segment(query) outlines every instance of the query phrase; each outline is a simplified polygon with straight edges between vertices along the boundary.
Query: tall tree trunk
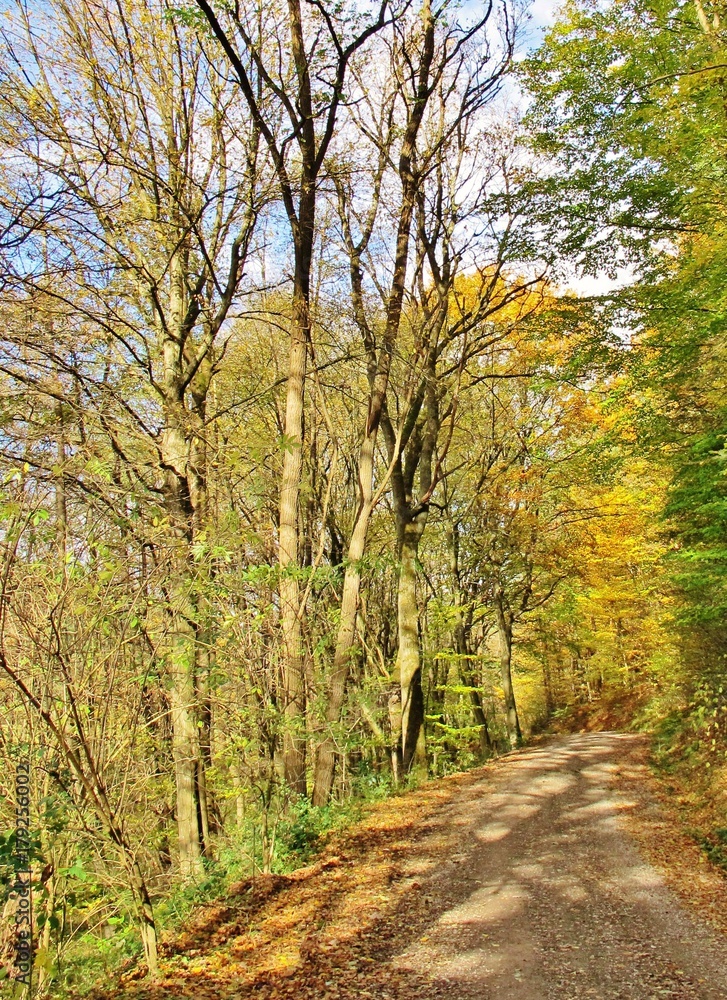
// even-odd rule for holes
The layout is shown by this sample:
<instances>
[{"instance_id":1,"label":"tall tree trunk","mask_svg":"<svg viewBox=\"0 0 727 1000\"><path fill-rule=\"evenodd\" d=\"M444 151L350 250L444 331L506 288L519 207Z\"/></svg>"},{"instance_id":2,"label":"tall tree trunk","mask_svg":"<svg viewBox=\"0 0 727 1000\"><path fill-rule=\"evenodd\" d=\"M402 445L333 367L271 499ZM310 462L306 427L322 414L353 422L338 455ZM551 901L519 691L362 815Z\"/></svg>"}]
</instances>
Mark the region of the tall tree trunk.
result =
<instances>
[{"instance_id":1,"label":"tall tree trunk","mask_svg":"<svg viewBox=\"0 0 727 1000\"><path fill-rule=\"evenodd\" d=\"M176 336L165 335L163 342L164 380L164 426L161 443L161 457L164 473L164 498L171 536L169 562L168 609L170 624L170 644L168 669L173 758L174 762L179 861L182 878L192 879L203 874L202 851L196 788L199 754L196 681L195 677L197 617L195 603L193 568L191 564L195 517L191 485L189 416L184 405L183 364L183 331L186 306L183 262L175 255L170 266L170 327Z\"/></svg>"},{"instance_id":2,"label":"tall tree trunk","mask_svg":"<svg viewBox=\"0 0 727 1000\"><path fill-rule=\"evenodd\" d=\"M473 708L473 715L475 724L478 728L478 740L482 757L488 756L492 748L492 742L489 731L486 714L485 713L480 692L476 690L472 682L474 678L470 677L464 681L471 687L471 697Z\"/></svg>"},{"instance_id":3,"label":"tall tree trunk","mask_svg":"<svg viewBox=\"0 0 727 1000\"><path fill-rule=\"evenodd\" d=\"M478 728L478 740L482 756L488 755L492 747L486 715L484 709L480 692L477 688L477 678L471 664L469 647L462 622L458 622L455 626L454 638L455 649L458 655L459 673L463 683L469 687L474 723Z\"/></svg>"},{"instance_id":4,"label":"tall tree trunk","mask_svg":"<svg viewBox=\"0 0 727 1000\"><path fill-rule=\"evenodd\" d=\"M544 642L544 653L542 662L543 672L543 683L545 698L546 718L550 719L556 707L551 662L551 647L547 638ZM555 649L552 654L555 656Z\"/></svg>"},{"instance_id":5,"label":"tall tree trunk","mask_svg":"<svg viewBox=\"0 0 727 1000\"><path fill-rule=\"evenodd\" d=\"M492 743L480 692L477 688L475 672L472 666L470 648L463 609L463 596L459 565L459 526L453 522L448 532L448 541L450 565L454 583L455 601L455 619L453 633L453 644L458 658L459 674L463 683L469 687L473 711L474 722L478 729L478 740L482 755L486 756L492 748Z\"/></svg>"},{"instance_id":6,"label":"tall tree trunk","mask_svg":"<svg viewBox=\"0 0 727 1000\"><path fill-rule=\"evenodd\" d=\"M214 568L208 559L204 558L194 567L198 580L195 597L195 656L194 677L196 693L196 708L199 751L196 763L195 789L201 852L205 857L211 857L211 808L207 774L211 764L212 718L210 681L213 656L213 613L208 589L213 580ZM209 505L209 468L207 444L207 397L212 383L213 353L211 348L190 385L198 431L190 440L189 476L194 509L193 526L195 537L201 537L211 524Z\"/></svg>"},{"instance_id":7,"label":"tall tree trunk","mask_svg":"<svg viewBox=\"0 0 727 1000\"><path fill-rule=\"evenodd\" d=\"M339 189L346 243L349 251L352 295L355 316L369 360L370 397L358 466L360 498L356 520L349 545L341 606L341 615L329 685L326 718L329 729L317 751L313 799L314 804L324 805L332 791L335 766L335 745L330 729L340 721L354 649L355 627L361 582L359 564L364 555L367 533L373 506L373 483L377 434L384 410L392 357L399 332L406 282L411 230L419 181L413 169L417 139L430 93L428 86L434 52L435 20L431 12L430 0L424 0L421 13L423 29L421 60L419 68L417 98L411 107L401 146L398 169L402 185L402 193L399 209L394 267L387 305L386 326L377 359L374 339L365 315L361 258L370 238L375 214L371 216L361 242L354 246L345 212L345 198Z\"/></svg>"},{"instance_id":8,"label":"tall tree trunk","mask_svg":"<svg viewBox=\"0 0 727 1000\"><path fill-rule=\"evenodd\" d=\"M372 506L374 457L376 434L375 430L365 438L359 464L359 476L361 496L359 511L350 541L341 602L341 617L338 631L331 676L329 682L326 718L328 729L318 748L312 801L314 805L325 805L333 787L335 764L335 745L332 729L340 720L351 663L355 654L355 629L360 589L360 562L364 555L366 539Z\"/></svg>"},{"instance_id":9,"label":"tall tree trunk","mask_svg":"<svg viewBox=\"0 0 727 1000\"><path fill-rule=\"evenodd\" d=\"M196 794L201 850L205 857L212 857L211 838L211 820L210 797L207 780L207 772L211 765L211 709L209 633L205 629L197 637L197 659L195 675L196 687L196 698L198 709L198 728L199 754L197 762L196 785Z\"/></svg>"},{"instance_id":10,"label":"tall tree trunk","mask_svg":"<svg viewBox=\"0 0 727 1000\"><path fill-rule=\"evenodd\" d=\"M391 692L388 701L388 710L391 742L390 747L390 758L392 778L395 785L400 783L403 773L402 764L401 733L402 723L401 700L400 684L397 689Z\"/></svg>"},{"instance_id":11,"label":"tall tree trunk","mask_svg":"<svg viewBox=\"0 0 727 1000\"><path fill-rule=\"evenodd\" d=\"M120 849L126 860L130 886L137 908L142 945L149 973L152 977L156 977L158 973L158 938L151 900L146 884L137 861L131 859L127 844Z\"/></svg>"},{"instance_id":12,"label":"tall tree trunk","mask_svg":"<svg viewBox=\"0 0 727 1000\"><path fill-rule=\"evenodd\" d=\"M283 756L286 781L292 791L306 795L306 746L305 723L306 700L301 625L300 590L297 572L299 560L298 513L302 468L304 389L307 361L307 345L310 329L308 287L311 260L305 258L297 265L294 304L294 317L289 360L284 433L285 438L280 500L279 556L281 612L284 660L284 699L286 723L283 740Z\"/></svg>"},{"instance_id":13,"label":"tall tree trunk","mask_svg":"<svg viewBox=\"0 0 727 1000\"><path fill-rule=\"evenodd\" d=\"M174 763L179 860L180 871L184 879L195 878L202 874L202 839L200 832L197 793L197 778L200 755L197 720L196 649L196 612L193 590L193 577L190 565L191 554L190 550L191 538L177 525L169 566L168 608L170 623L170 652L168 666L170 711L172 734L172 750Z\"/></svg>"},{"instance_id":14,"label":"tall tree trunk","mask_svg":"<svg viewBox=\"0 0 727 1000\"><path fill-rule=\"evenodd\" d=\"M200 756L197 720L197 693L195 673L195 649L194 608L190 591L191 582L186 565L186 553L181 553L172 571L175 577L170 588L171 626L173 630L169 670L170 684L170 709L172 729L172 748L174 760L179 861L180 872L183 878L191 879L202 875L202 839L200 829L197 790L198 771Z\"/></svg>"},{"instance_id":15,"label":"tall tree trunk","mask_svg":"<svg viewBox=\"0 0 727 1000\"><path fill-rule=\"evenodd\" d=\"M397 599L398 649L396 671L401 693L401 767L404 774L414 766L426 765L426 748L424 726L424 697L422 681L422 664L418 629L419 621L416 593L417 559L420 542L428 520L428 499L430 495L433 448L436 437L432 432L436 421L436 402L433 391L429 391L425 435L413 426L404 463L400 452L396 454L396 436L388 416L383 421L390 458L395 462L392 479L399 559L399 574ZM414 478L417 468L419 472L419 496L427 499L417 505L413 502Z\"/></svg>"},{"instance_id":16,"label":"tall tree trunk","mask_svg":"<svg viewBox=\"0 0 727 1000\"><path fill-rule=\"evenodd\" d=\"M426 750L424 726L424 701L421 670L421 659L418 629L419 619L416 592L416 572L419 543L423 533L427 517L426 511L422 511L406 522L401 533L400 568L398 591L398 616L399 636L398 669L401 691L401 726L402 766L405 774L415 767L426 767Z\"/></svg>"},{"instance_id":17,"label":"tall tree trunk","mask_svg":"<svg viewBox=\"0 0 727 1000\"><path fill-rule=\"evenodd\" d=\"M285 663L284 670L284 687L286 723L283 739L283 756L285 776L288 786L297 794L306 795L306 709L305 668L302 642L300 592L297 571L299 564L299 541L298 522L302 466L304 399L308 344L311 337L310 278L315 238L317 176L332 132L323 141L323 148L317 148L309 59L304 34L300 0L287 0L291 47L297 82L296 105L300 117L297 137L301 158L300 188L297 215L294 206L294 196L282 157L275 151L276 168L293 239L295 258L293 297L293 327L291 336L286 401L284 454L281 486L279 551L281 614Z\"/></svg>"},{"instance_id":18,"label":"tall tree trunk","mask_svg":"<svg viewBox=\"0 0 727 1000\"><path fill-rule=\"evenodd\" d=\"M522 743L522 735L512 680L511 662L512 652L512 624L502 604L502 599L497 597L496 604L501 682L503 690L509 743L512 749Z\"/></svg>"},{"instance_id":19,"label":"tall tree trunk","mask_svg":"<svg viewBox=\"0 0 727 1000\"><path fill-rule=\"evenodd\" d=\"M284 128L281 144L277 139L279 123L275 109L270 116L261 100L265 91L281 100L281 93L273 78L278 78L280 67L276 65L270 73L259 64L261 49L256 47L251 61L258 64L255 83L251 80L246 65L207 0L196 0L232 66L254 120L270 152L293 241L295 260L293 319L287 388L284 453L280 506L279 552L281 613L284 658L283 681L286 722L283 740L283 760L287 785L299 794L306 794L305 683L301 631L302 608L296 571L299 564L298 541L298 512L302 464L303 422L303 398L310 331L310 276L314 242L318 178L334 135L350 58L368 39L390 22L386 3L380 7L378 20L369 24L344 48L335 32L332 36L336 52L329 78L332 92L328 104L322 108L315 103L310 63L317 44L305 37L301 0L287 0L290 51L295 72L295 84L282 98L282 111L293 127L290 136ZM287 151L293 140L300 156L297 183L292 179ZM245 51L248 56L253 43L245 39ZM424 97L426 88L424 79L419 89ZM424 0L424 7L428 12L430 0ZM333 33L331 20L327 28Z\"/></svg>"}]
</instances>

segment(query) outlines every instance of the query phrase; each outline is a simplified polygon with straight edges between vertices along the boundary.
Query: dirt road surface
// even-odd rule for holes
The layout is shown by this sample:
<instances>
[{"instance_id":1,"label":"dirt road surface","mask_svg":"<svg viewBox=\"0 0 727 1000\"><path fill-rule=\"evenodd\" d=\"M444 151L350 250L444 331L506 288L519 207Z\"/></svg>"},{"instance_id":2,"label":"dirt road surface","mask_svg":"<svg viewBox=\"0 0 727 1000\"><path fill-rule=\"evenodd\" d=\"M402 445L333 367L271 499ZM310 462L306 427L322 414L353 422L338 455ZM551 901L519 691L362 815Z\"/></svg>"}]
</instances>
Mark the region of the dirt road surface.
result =
<instances>
[{"instance_id":1,"label":"dirt road surface","mask_svg":"<svg viewBox=\"0 0 727 1000\"><path fill-rule=\"evenodd\" d=\"M449 903L423 939L395 958L393 962L439 982L442 997L508 1000L551 1000L678 998L727 998L727 945L691 913L687 912L659 873L639 854L620 816L634 805L614 782L621 745L634 737L612 734L590 734L563 739L517 756L498 777L499 789L480 796L475 785L451 811L447 821L461 826L461 852L443 863L429 890Z\"/></svg>"},{"instance_id":2,"label":"dirt road surface","mask_svg":"<svg viewBox=\"0 0 727 1000\"><path fill-rule=\"evenodd\" d=\"M447 779L381 805L309 869L243 886L226 903L208 908L168 950L161 982L127 982L121 989L97 995L154 1000L245 1000L249 998L311 1000L476 1000L727 1000L727 938L713 926L727 908L727 882L707 867L676 822L659 819L663 811L650 793L643 737L602 733L557 737L468 774ZM637 845L638 826L649 826L651 842L669 861L676 852L686 855L676 882L682 897L712 897L704 916L671 888L670 864L665 878Z\"/></svg>"}]
</instances>

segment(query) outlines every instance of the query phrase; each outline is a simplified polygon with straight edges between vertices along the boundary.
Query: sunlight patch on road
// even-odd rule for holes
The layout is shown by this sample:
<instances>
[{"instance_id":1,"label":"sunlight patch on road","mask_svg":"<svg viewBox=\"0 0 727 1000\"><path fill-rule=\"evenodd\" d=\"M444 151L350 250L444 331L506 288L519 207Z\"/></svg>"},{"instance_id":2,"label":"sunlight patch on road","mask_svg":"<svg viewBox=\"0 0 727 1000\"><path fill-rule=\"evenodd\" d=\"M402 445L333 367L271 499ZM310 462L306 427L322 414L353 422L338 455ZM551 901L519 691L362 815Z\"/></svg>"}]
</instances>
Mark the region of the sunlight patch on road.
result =
<instances>
[{"instance_id":1,"label":"sunlight patch on road","mask_svg":"<svg viewBox=\"0 0 727 1000\"><path fill-rule=\"evenodd\" d=\"M619 887L629 887L637 889L651 889L664 886L664 879L656 870L647 865L640 865L629 869L621 875L618 881Z\"/></svg>"},{"instance_id":2,"label":"sunlight patch on road","mask_svg":"<svg viewBox=\"0 0 727 1000\"><path fill-rule=\"evenodd\" d=\"M509 884L502 886L491 886L478 889L461 904L443 914L437 924L444 926L449 926L475 923L480 924L490 924L508 920L522 911L529 896L528 891L518 884Z\"/></svg>"},{"instance_id":3,"label":"sunlight patch on road","mask_svg":"<svg viewBox=\"0 0 727 1000\"><path fill-rule=\"evenodd\" d=\"M597 801L588 803L580 806L570 811L565 818L569 822L579 822L585 820L612 817L614 809L614 802L610 799L602 798Z\"/></svg>"},{"instance_id":4,"label":"sunlight patch on road","mask_svg":"<svg viewBox=\"0 0 727 1000\"><path fill-rule=\"evenodd\" d=\"M511 833L512 827L504 823L496 822L492 822L474 832L477 839L483 842L488 843L499 841Z\"/></svg>"},{"instance_id":5,"label":"sunlight patch on road","mask_svg":"<svg viewBox=\"0 0 727 1000\"><path fill-rule=\"evenodd\" d=\"M544 868L542 864L536 863L531 864L522 864L513 866L512 871L515 876L525 879L541 879L544 875Z\"/></svg>"},{"instance_id":6,"label":"sunlight patch on road","mask_svg":"<svg viewBox=\"0 0 727 1000\"><path fill-rule=\"evenodd\" d=\"M543 794L554 795L562 794L572 788L576 783L576 778L571 774L558 773L554 772L537 779L534 783L534 790L530 789L530 794L535 795Z\"/></svg>"},{"instance_id":7,"label":"sunlight patch on road","mask_svg":"<svg viewBox=\"0 0 727 1000\"><path fill-rule=\"evenodd\" d=\"M588 894L582 885L577 884L561 887L561 895L570 902L575 903L579 903L589 899Z\"/></svg>"}]
</instances>

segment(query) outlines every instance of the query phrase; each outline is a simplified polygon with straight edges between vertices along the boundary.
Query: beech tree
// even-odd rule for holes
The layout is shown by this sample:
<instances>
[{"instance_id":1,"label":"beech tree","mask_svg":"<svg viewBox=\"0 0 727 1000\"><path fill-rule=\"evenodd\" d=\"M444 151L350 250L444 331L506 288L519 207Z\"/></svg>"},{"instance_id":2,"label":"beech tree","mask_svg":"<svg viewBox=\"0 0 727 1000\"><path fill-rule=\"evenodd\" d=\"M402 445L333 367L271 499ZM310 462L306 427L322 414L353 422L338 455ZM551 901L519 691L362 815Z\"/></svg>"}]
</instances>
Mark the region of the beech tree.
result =
<instances>
[{"instance_id":1,"label":"beech tree","mask_svg":"<svg viewBox=\"0 0 727 1000\"><path fill-rule=\"evenodd\" d=\"M391 20L387 0L380 4L370 19L362 19L345 8L331 12L321 3L312 4L305 13L298 0L266 7L264 13L252 6L219 13L205 0L195 1L228 61L244 99L270 155L289 228L293 253L292 319L283 440L284 457L280 493L278 562L280 569L281 620L285 650L285 704L289 724L285 734L285 768L288 785L298 793L306 795L305 688L300 604L298 518L303 449L304 392L311 327L311 271L316 233L316 215L320 178L346 96L347 75L351 58Z\"/></svg>"},{"instance_id":2,"label":"beech tree","mask_svg":"<svg viewBox=\"0 0 727 1000\"><path fill-rule=\"evenodd\" d=\"M398 612L402 731L402 768L408 770L415 759L424 764L424 702L421 683L421 655L416 594L418 551L458 420L461 397L481 381L481 360L498 343L514 333L539 303L542 274L548 263L533 256L534 273L525 278L510 276L508 267L514 251L524 260L529 239L522 223L525 201L514 183L519 168L509 155L508 137L493 130L470 136L464 128L453 134L454 149L432 171L431 183L420 199L416 293L410 319L416 362L405 370L404 392L397 393L396 408L387 407L383 423L392 474L392 493L400 566ZM472 194L472 164L476 163L478 185ZM496 186L505 191L488 198L484 192ZM470 240L471 231L479 233L476 248Z\"/></svg>"},{"instance_id":3,"label":"beech tree","mask_svg":"<svg viewBox=\"0 0 727 1000\"><path fill-rule=\"evenodd\" d=\"M393 86L388 80L360 85L364 103L370 110L371 123L359 119L355 126L372 147L374 169L370 181L371 200L364 210L360 194L354 195L351 173L334 175L345 249L348 256L353 315L366 356L369 391L358 463L359 506L350 536L342 594L340 622L330 678L326 717L329 727L339 722L353 650L361 580L360 566L373 507L383 491L373 489L378 428L385 417L388 384L395 352L406 352L412 345L399 342L405 299L421 276L420 266L411 267L417 217L421 228L421 207L428 178L453 156L450 138L457 131L462 146L476 126L471 125L494 98L509 66L514 31L506 21L500 46L490 45L486 30L494 19L492 4L474 24L464 27L446 20L444 7L437 11L424 6L420 31L407 36L400 27L391 53ZM388 283L383 280L381 256L371 259L368 252L386 178L386 163L396 164L400 194L397 209L389 212L393 248ZM324 805L332 786L335 759L333 738L328 734L318 747L313 802ZM382 332L379 344L376 332L378 324L366 301L366 286L379 291ZM397 160L391 147L397 130L402 136ZM396 443L389 455L391 472L398 460ZM404 120L398 124L399 104L403 104Z\"/></svg>"}]
</instances>

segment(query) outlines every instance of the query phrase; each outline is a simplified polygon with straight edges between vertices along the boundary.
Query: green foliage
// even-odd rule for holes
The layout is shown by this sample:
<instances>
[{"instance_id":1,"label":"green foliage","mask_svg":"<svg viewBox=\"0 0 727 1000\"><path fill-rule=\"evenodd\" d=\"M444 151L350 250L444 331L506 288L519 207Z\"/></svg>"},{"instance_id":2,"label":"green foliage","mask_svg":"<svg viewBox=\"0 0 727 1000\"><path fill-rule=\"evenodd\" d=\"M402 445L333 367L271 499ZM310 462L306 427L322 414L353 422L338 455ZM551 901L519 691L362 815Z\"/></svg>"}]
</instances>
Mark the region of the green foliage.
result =
<instances>
[{"instance_id":1,"label":"green foliage","mask_svg":"<svg viewBox=\"0 0 727 1000\"><path fill-rule=\"evenodd\" d=\"M615 273L619 265L629 261L647 269L666 264L662 251L667 240L686 230L685 213L700 217L705 194L720 177L712 145L719 142L722 109L716 75L706 68L718 61L698 22L695 6L660 0L655 4L634 0L619 0L606 6L588 1L568 3L540 49L522 70L535 98L531 119L536 129L536 147L548 156L556 156L560 165L545 193L546 216L564 255L577 258L591 273Z\"/></svg>"},{"instance_id":2,"label":"green foliage","mask_svg":"<svg viewBox=\"0 0 727 1000\"><path fill-rule=\"evenodd\" d=\"M427 716L430 725L428 747L432 760L432 771L437 776L449 774L468 769L481 763L481 755L478 748L481 727L470 725L450 725L442 721L442 716Z\"/></svg>"},{"instance_id":3,"label":"green foliage","mask_svg":"<svg viewBox=\"0 0 727 1000\"><path fill-rule=\"evenodd\" d=\"M98 929L88 930L78 935L67 952L62 967L57 972L53 982L54 997L83 996L104 986L125 967L127 968L140 958L141 950L138 934L133 922L121 917L112 916Z\"/></svg>"},{"instance_id":4,"label":"green foliage","mask_svg":"<svg viewBox=\"0 0 727 1000\"><path fill-rule=\"evenodd\" d=\"M722 636L727 608L727 492L725 434L711 431L695 439L689 449L675 460L676 470L665 512L677 545L671 557L675 581L682 591L687 602L681 612L681 620L686 626L704 628L717 639L716 633ZM718 644L721 653L727 640L726 633Z\"/></svg>"},{"instance_id":5,"label":"green foliage","mask_svg":"<svg viewBox=\"0 0 727 1000\"><path fill-rule=\"evenodd\" d=\"M12 829L4 833L0 832L0 902L4 903L7 899L17 878L18 872L25 868L26 864L16 852L16 831ZM40 840L35 836L31 836L29 858L31 865L39 859Z\"/></svg>"},{"instance_id":6,"label":"green foliage","mask_svg":"<svg viewBox=\"0 0 727 1000\"><path fill-rule=\"evenodd\" d=\"M616 274L618 266L629 265L635 281L610 297L609 312L629 350L621 352L624 371L617 405L627 416L621 427L631 455L644 456L664 473L667 487L660 513L669 550L661 564L670 576L671 630L684 669L679 682L690 707L676 716L665 704L666 717L657 727L659 754L668 757L671 737L683 750L695 736L703 753L706 719L717 710L713 700L725 677L727 589L727 494L724 403L718 388L727 356L724 332L727 315L725 126L723 69L727 40L721 10L664 0L618 0L605 6L592 0L571 0L522 72L534 98L530 116L534 148L555 166L542 201L544 221L565 256L588 272ZM671 672L668 663L659 662L660 678ZM723 732L711 738L723 746Z\"/></svg>"},{"instance_id":7,"label":"green foliage","mask_svg":"<svg viewBox=\"0 0 727 1000\"><path fill-rule=\"evenodd\" d=\"M280 843L278 862L284 868L307 862L316 851L323 836L340 824L342 818L340 807L333 803L321 808L315 808L306 798L301 798L293 806L289 814L281 824L279 833Z\"/></svg>"}]
</instances>

